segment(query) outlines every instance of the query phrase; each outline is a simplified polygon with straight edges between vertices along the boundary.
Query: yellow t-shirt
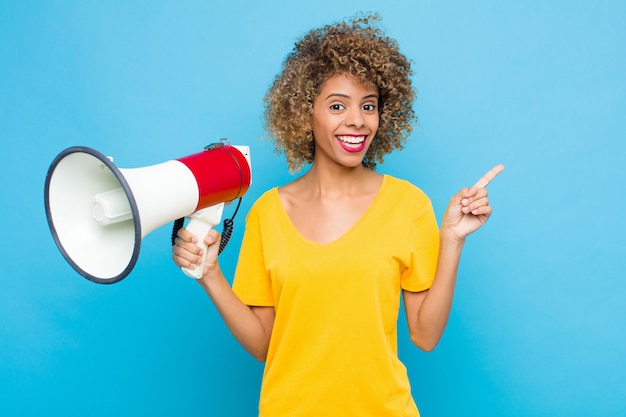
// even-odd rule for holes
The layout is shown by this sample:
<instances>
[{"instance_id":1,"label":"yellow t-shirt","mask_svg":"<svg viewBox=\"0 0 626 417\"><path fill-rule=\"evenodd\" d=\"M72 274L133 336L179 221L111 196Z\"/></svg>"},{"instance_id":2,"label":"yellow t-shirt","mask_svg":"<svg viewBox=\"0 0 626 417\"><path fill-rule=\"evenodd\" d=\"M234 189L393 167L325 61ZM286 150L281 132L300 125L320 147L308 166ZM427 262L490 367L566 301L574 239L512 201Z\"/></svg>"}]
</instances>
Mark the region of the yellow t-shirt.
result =
<instances>
[{"instance_id":1,"label":"yellow t-shirt","mask_svg":"<svg viewBox=\"0 0 626 417\"><path fill-rule=\"evenodd\" d=\"M249 306L275 306L276 315L264 371L259 408L261 417L348 417L419 416L418 411L411 395L406 369L397 356L397 322L401 289L417 292L429 289L434 276L439 244L438 228L430 200L421 190L407 182L385 175L378 195L361 219L343 236L327 244L314 243L302 237L291 222L281 202L277 188L271 189L258 199L249 212L233 288L240 299Z\"/></svg>"}]
</instances>

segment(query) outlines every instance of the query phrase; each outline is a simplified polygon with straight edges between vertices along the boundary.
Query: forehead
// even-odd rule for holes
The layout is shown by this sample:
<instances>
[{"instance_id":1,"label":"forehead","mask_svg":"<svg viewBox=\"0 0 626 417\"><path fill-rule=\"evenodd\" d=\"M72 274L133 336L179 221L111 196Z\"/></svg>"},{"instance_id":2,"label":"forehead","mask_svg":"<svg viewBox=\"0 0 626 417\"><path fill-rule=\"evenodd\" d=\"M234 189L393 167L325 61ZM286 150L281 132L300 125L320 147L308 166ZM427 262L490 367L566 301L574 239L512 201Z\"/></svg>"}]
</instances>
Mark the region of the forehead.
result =
<instances>
[{"instance_id":1,"label":"forehead","mask_svg":"<svg viewBox=\"0 0 626 417\"><path fill-rule=\"evenodd\" d=\"M371 83L365 83L356 77L344 74L337 74L328 78L322 85L320 89L319 96L323 98L329 94L342 94L350 96L365 96L378 95L378 87Z\"/></svg>"}]
</instances>

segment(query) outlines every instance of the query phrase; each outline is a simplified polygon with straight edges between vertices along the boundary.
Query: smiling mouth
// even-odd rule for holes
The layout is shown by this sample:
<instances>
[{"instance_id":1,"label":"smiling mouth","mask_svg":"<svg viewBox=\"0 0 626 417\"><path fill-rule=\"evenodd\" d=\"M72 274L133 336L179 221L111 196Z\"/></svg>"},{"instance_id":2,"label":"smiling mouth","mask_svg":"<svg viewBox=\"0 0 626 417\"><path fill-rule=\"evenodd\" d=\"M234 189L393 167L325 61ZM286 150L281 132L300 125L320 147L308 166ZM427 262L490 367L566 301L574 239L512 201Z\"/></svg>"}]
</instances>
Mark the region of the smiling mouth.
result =
<instances>
[{"instance_id":1,"label":"smiling mouth","mask_svg":"<svg viewBox=\"0 0 626 417\"><path fill-rule=\"evenodd\" d=\"M342 144L345 147L353 149L357 149L361 148L364 143L366 139L366 136L350 136L338 135L337 138Z\"/></svg>"}]
</instances>

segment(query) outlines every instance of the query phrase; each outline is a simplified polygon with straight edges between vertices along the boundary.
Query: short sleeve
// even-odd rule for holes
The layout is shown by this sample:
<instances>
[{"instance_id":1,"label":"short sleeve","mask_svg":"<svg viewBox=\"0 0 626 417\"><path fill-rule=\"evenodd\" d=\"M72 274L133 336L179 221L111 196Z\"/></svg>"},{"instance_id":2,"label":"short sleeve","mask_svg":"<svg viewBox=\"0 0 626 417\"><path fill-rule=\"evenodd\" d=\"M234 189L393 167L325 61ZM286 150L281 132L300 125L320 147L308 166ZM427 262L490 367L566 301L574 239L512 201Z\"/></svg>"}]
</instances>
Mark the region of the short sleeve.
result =
<instances>
[{"instance_id":1,"label":"short sleeve","mask_svg":"<svg viewBox=\"0 0 626 417\"><path fill-rule=\"evenodd\" d=\"M404 272L401 279L401 285L402 289L413 292L418 292L426 290L430 288L434 279L435 272L437 264L439 248L439 230L432 205L429 201L413 221L410 228L410 261L409 266Z\"/></svg>"},{"instance_id":2,"label":"short sleeve","mask_svg":"<svg viewBox=\"0 0 626 417\"><path fill-rule=\"evenodd\" d=\"M246 226L243 237L242 244L233 282L233 290L238 297L246 304L252 306L273 306L274 304L271 282L266 269L264 260L262 238L262 233L258 208L253 205L246 219Z\"/></svg>"}]
</instances>

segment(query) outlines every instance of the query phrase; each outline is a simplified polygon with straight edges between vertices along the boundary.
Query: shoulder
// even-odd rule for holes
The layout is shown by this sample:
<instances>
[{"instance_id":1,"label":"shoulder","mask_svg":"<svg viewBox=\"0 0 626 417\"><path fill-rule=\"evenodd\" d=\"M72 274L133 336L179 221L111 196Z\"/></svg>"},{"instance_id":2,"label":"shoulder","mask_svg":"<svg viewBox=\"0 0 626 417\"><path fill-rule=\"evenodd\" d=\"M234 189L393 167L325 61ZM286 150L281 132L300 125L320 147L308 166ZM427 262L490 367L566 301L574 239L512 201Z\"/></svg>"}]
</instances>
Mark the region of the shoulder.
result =
<instances>
[{"instance_id":1,"label":"shoulder","mask_svg":"<svg viewBox=\"0 0 626 417\"><path fill-rule=\"evenodd\" d=\"M387 176L386 181L389 190L386 209L389 212L393 212L395 216L402 225L399 229L404 228L408 232L412 243L416 238L418 242L423 242L427 241L434 242L438 239L438 227L433 205L430 199L424 191L410 182L405 180Z\"/></svg>"},{"instance_id":2,"label":"shoulder","mask_svg":"<svg viewBox=\"0 0 626 417\"><path fill-rule=\"evenodd\" d=\"M276 205L278 200L278 187L274 187L264 192L255 200L250 209L248 216L275 210Z\"/></svg>"},{"instance_id":3,"label":"shoulder","mask_svg":"<svg viewBox=\"0 0 626 417\"><path fill-rule=\"evenodd\" d=\"M397 199L399 198L402 201L414 201L420 204L430 204L430 199L424 191L409 181L385 174L384 186L387 193Z\"/></svg>"},{"instance_id":4,"label":"shoulder","mask_svg":"<svg viewBox=\"0 0 626 417\"><path fill-rule=\"evenodd\" d=\"M426 217L430 218L434 216L434 210L432 202L426 193L421 189L407 180L401 179L391 176L385 175L384 190L381 194L380 203L385 211L394 213L394 215L412 221L420 221Z\"/></svg>"}]
</instances>

